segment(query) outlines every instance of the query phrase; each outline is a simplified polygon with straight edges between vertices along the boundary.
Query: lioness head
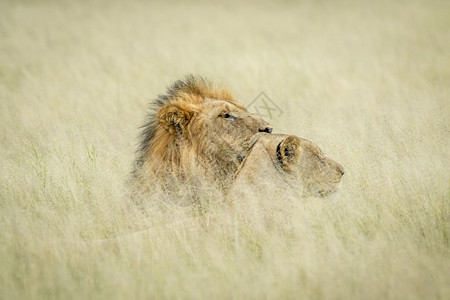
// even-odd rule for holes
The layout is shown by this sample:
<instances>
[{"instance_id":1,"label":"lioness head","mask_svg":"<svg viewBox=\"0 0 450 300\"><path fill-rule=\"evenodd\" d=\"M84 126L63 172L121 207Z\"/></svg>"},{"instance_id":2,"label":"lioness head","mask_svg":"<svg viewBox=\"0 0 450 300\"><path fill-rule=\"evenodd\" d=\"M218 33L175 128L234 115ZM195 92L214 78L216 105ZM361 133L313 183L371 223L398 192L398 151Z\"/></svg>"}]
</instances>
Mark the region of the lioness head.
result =
<instances>
[{"instance_id":1,"label":"lioness head","mask_svg":"<svg viewBox=\"0 0 450 300\"><path fill-rule=\"evenodd\" d=\"M258 134L253 137L253 144L249 154L244 161L237 172L235 178L235 184L240 185L252 185L257 189L261 189L265 185L275 185L288 186L293 189L302 191L303 196L326 197L338 191L344 171L342 166L333 160L325 156L319 147L307 140L291 135L274 134L276 135ZM265 181L263 185L259 182L262 180Z\"/></svg>"}]
</instances>

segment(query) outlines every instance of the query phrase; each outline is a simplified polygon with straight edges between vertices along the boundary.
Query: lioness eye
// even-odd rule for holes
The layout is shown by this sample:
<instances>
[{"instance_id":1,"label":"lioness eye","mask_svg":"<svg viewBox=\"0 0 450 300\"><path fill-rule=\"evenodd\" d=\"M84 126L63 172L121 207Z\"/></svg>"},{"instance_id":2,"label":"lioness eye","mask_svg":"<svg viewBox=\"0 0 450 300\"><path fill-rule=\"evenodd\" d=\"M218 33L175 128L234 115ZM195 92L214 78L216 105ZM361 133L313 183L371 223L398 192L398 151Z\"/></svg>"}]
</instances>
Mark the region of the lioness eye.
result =
<instances>
[{"instance_id":1,"label":"lioness eye","mask_svg":"<svg viewBox=\"0 0 450 300\"><path fill-rule=\"evenodd\" d=\"M224 116L224 118L229 118L232 116L228 113L225 113Z\"/></svg>"}]
</instances>

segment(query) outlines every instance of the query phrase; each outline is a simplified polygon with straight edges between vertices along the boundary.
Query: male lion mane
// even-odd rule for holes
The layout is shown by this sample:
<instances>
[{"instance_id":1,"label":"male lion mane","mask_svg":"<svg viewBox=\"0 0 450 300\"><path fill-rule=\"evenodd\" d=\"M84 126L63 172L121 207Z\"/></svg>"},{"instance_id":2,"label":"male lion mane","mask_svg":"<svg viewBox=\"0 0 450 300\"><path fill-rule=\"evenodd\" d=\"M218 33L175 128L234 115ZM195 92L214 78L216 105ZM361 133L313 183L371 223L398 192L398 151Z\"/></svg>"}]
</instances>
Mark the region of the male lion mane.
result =
<instances>
[{"instance_id":1,"label":"male lion mane","mask_svg":"<svg viewBox=\"0 0 450 300\"><path fill-rule=\"evenodd\" d=\"M180 166L180 141L176 139L177 135L173 131L190 135L190 131L183 131L189 122L198 112L206 98L224 100L238 107L243 108L241 104L236 101L228 90L222 87L214 85L209 81L201 76L189 74L182 79L175 81L168 89L166 93L158 96L151 105L146 123L141 128L140 143L138 153L138 158L135 163L134 174L135 176L145 163L153 159L159 160L163 167L170 167L172 171L176 171ZM197 147L201 147L201 145L191 145ZM197 152L201 152L199 148Z\"/></svg>"}]
</instances>

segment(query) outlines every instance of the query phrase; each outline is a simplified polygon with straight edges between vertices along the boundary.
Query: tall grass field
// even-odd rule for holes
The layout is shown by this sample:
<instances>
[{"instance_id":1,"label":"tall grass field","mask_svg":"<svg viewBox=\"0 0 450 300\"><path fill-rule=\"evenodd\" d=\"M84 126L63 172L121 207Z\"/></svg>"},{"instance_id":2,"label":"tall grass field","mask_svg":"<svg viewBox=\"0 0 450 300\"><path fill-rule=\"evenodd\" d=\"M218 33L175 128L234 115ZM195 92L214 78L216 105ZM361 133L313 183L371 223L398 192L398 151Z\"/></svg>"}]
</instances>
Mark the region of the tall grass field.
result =
<instances>
[{"instance_id":1,"label":"tall grass field","mask_svg":"<svg viewBox=\"0 0 450 300\"><path fill-rule=\"evenodd\" d=\"M450 2L445 0L353 1L128 1L0 0L0 299L450 299ZM283 112L266 116L276 133L292 134L315 142L326 154L344 166L345 173L337 202L278 193L227 205L222 194L208 190L202 196L208 207L202 210L177 203L184 195L169 195L157 188L138 202L131 200L128 185L139 140L140 127L145 122L151 101L166 90L169 84L189 73L198 74L228 87L242 104L249 105L262 91ZM260 178L261 182L270 186L270 178ZM114 243L98 241L120 237Z\"/></svg>"}]
</instances>

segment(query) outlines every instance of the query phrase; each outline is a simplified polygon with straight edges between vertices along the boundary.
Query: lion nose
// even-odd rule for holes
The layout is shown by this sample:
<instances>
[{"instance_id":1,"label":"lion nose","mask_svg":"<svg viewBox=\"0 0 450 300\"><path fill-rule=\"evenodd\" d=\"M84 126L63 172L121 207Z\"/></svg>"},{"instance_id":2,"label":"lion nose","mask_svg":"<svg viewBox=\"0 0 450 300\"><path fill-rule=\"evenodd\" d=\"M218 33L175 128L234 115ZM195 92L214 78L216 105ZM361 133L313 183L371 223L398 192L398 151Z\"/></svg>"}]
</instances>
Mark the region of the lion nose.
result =
<instances>
[{"instance_id":1,"label":"lion nose","mask_svg":"<svg viewBox=\"0 0 450 300\"><path fill-rule=\"evenodd\" d=\"M270 134L272 132L273 128L271 127L263 127L265 128L261 128L260 127L259 132L265 132Z\"/></svg>"}]
</instances>

